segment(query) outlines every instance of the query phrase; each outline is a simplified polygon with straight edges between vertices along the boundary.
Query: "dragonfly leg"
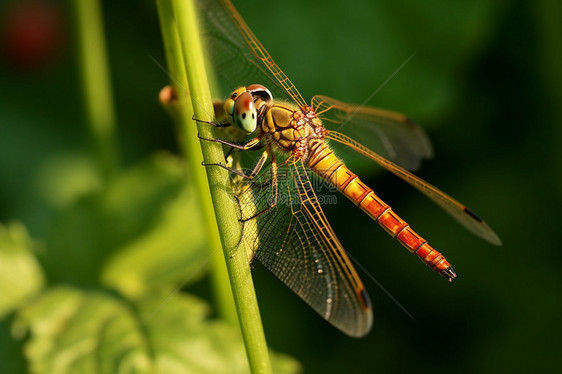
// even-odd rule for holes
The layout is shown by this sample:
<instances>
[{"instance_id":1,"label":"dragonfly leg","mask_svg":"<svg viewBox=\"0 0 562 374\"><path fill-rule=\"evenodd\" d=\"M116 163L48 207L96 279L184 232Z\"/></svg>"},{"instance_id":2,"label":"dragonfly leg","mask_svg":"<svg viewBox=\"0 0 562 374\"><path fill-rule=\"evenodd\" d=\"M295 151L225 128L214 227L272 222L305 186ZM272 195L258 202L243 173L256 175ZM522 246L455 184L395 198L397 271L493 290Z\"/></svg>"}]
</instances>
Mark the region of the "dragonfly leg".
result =
<instances>
[{"instance_id":1,"label":"dragonfly leg","mask_svg":"<svg viewBox=\"0 0 562 374\"><path fill-rule=\"evenodd\" d=\"M241 230L240 237L235 250L230 256L229 258L232 258L239 253L240 246L242 243L244 239L244 229L245 227L244 222L241 221ZM253 263L255 252L251 245L250 245L246 247L246 253L247 257L251 270L254 268Z\"/></svg>"},{"instance_id":2,"label":"dragonfly leg","mask_svg":"<svg viewBox=\"0 0 562 374\"><path fill-rule=\"evenodd\" d=\"M237 169L227 166L221 163L206 163L202 162L202 165L206 167L209 166L216 166L220 167L245 179L250 179L250 176L245 174L241 171Z\"/></svg>"},{"instance_id":3,"label":"dragonfly leg","mask_svg":"<svg viewBox=\"0 0 562 374\"><path fill-rule=\"evenodd\" d=\"M225 156L225 160L227 160L230 155L232 154L235 149L236 148L233 148L231 147Z\"/></svg>"},{"instance_id":4,"label":"dragonfly leg","mask_svg":"<svg viewBox=\"0 0 562 374\"><path fill-rule=\"evenodd\" d=\"M219 128L229 127L232 125L229 123L220 124L222 123L216 123L212 121L208 121L197 119L193 114L192 119L193 121L201 123L205 123L213 126Z\"/></svg>"},{"instance_id":5,"label":"dragonfly leg","mask_svg":"<svg viewBox=\"0 0 562 374\"><path fill-rule=\"evenodd\" d=\"M261 136L259 136L246 142L241 143L231 142L226 141L221 139L215 139L205 138L198 135L198 138L205 141L216 142L238 149L243 150L248 150L258 145L261 139Z\"/></svg>"},{"instance_id":6,"label":"dragonfly leg","mask_svg":"<svg viewBox=\"0 0 562 374\"><path fill-rule=\"evenodd\" d=\"M271 158L272 160L270 169L272 174L271 179L271 183L272 195L266 208L248 218L244 218L240 220L243 223L252 220L274 208L277 204L278 200L278 168L276 159L274 153L272 153Z\"/></svg>"},{"instance_id":7,"label":"dragonfly leg","mask_svg":"<svg viewBox=\"0 0 562 374\"><path fill-rule=\"evenodd\" d=\"M255 146L250 149L252 151L257 151L262 150L265 146L266 145L259 143L261 144L259 144ZM236 148L230 147L230 148L226 154L225 157L225 159L229 159L228 158L233 152L237 150Z\"/></svg>"},{"instance_id":8,"label":"dragonfly leg","mask_svg":"<svg viewBox=\"0 0 562 374\"><path fill-rule=\"evenodd\" d=\"M203 162L202 165L205 166L218 166L231 172L245 179L252 179L260 172L268 157L270 152L267 150L262 153L262 154L250 174L246 174L242 171L225 165L221 163L211 163L207 164Z\"/></svg>"}]
</instances>

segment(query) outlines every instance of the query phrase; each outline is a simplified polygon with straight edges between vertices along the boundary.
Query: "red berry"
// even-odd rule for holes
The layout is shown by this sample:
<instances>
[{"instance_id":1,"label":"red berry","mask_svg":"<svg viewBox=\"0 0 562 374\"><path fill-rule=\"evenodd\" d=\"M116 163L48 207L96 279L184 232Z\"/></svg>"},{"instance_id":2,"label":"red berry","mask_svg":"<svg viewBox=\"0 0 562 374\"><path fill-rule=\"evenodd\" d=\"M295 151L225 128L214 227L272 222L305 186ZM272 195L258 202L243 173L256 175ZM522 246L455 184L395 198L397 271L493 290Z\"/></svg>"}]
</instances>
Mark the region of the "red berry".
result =
<instances>
[{"instance_id":1,"label":"red berry","mask_svg":"<svg viewBox=\"0 0 562 374\"><path fill-rule=\"evenodd\" d=\"M13 1L1 10L0 29L0 46L5 60L13 67L23 70L33 70L51 65L60 55L64 39L63 14L59 4L51 0L25 0L23 1Z\"/></svg>"}]
</instances>

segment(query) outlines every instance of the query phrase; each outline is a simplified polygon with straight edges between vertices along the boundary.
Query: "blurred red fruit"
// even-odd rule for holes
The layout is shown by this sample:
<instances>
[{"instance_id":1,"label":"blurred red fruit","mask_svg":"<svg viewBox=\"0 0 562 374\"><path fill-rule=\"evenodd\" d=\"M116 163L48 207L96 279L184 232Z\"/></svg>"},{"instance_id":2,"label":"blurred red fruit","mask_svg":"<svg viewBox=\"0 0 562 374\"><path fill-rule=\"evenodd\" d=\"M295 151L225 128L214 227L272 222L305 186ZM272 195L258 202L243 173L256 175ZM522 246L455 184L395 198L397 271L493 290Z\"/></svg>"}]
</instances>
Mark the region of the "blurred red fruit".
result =
<instances>
[{"instance_id":1,"label":"blurred red fruit","mask_svg":"<svg viewBox=\"0 0 562 374\"><path fill-rule=\"evenodd\" d=\"M64 18L60 3L49 0L27 0L19 1L15 0L4 6L0 12L1 16L0 23L0 40L3 57L9 65L20 70L35 70L50 66L54 63L61 53L65 38L63 24Z\"/></svg>"}]
</instances>

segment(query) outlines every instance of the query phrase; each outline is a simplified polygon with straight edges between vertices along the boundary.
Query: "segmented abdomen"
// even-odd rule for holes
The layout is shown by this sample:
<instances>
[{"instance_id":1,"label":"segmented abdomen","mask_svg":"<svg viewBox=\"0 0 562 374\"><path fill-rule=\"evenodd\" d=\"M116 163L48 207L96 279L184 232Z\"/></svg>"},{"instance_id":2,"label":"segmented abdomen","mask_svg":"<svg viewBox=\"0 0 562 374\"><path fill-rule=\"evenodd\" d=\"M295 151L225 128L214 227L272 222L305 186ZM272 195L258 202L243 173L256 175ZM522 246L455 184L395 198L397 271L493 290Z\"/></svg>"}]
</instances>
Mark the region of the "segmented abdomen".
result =
<instances>
[{"instance_id":1,"label":"segmented abdomen","mask_svg":"<svg viewBox=\"0 0 562 374\"><path fill-rule=\"evenodd\" d=\"M309 167L334 186L377 222L392 236L411 252L421 259L425 264L451 281L456 275L451 266L442 254L433 248L404 221L394 212L390 206L383 201L353 173L348 169L342 161L337 158L327 144L322 142L315 145L308 160Z\"/></svg>"}]
</instances>

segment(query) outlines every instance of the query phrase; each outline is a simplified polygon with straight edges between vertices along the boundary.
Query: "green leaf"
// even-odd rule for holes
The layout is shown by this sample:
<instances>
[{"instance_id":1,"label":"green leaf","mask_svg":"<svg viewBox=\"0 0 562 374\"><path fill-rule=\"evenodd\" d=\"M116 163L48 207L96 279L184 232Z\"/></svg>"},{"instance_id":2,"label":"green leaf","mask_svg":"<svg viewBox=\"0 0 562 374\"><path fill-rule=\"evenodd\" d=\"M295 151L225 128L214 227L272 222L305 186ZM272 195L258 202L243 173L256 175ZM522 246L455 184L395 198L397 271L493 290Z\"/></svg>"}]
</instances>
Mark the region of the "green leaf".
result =
<instances>
[{"instance_id":1,"label":"green leaf","mask_svg":"<svg viewBox=\"0 0 562 374\"><path fill-rule=\"evenodd\" d=\"M53 288L36 302L22 311L14 329L21 337L28 328L31 336L24 350L32 373L119 373L147 370L151 362L147 359L148 347L131 309L124 303L107 294L100 292L85 292L72 288Z\"/></svg>"},{"instance_id":2,"label":"green leaf","mask_svg":"<svg viewBox=\"0 0 562 374\"><path fill-rule=\"evenodd\" d=\"M198 207L193 190L190 186L185 186L174 200L163 207L160 221L122 247L112 256L108 260L102 271L101 280L103 284L116 288L130 297L135 297L159 290L165 287L182 282L187 284L205 274L200 270L212 255L221 255L220 251L208 252L205 247L206 241L203 235L205 231L198 214Z\"/></svg>"},{"instance_id":3,"label":"green leaf","mask_svg":"<svg viewBox=\"0 0 562 374\"><path fill-rule=\"evenodd\" d=\"M208 320L209 307L200 300L187 294L177 294L172 297L151 297L131 304L111 294L100 291L88 291L67 287L59 287L49 291L41 298L21 312L14 328L21 336L29 330L30 336L25 351L32 373L72 373L112 373L210 373L247 373L248 369L245 352L238 329L218 320ZM299 364L285 357L277 363L282 373L296 372Z\"/></svg>"},{"instance_id":4,"label":"green leaf","mask_svg":"<svg viewBox=\"0 0 562 374\"><path fill-rule=\"evenodd\" d=\"M42 201L52 208L62 209L71 204L84 195L89 194L100 189L102 183L99 177L96 173L95 164L91 158L86 152L74 151L63 151L51 155L43 160L34 179L34 188Z\"/></svg>"},{"instance_id":5,"label":"green leaf","mask_svg":"<svg viewBox=\"0 0 562 374\"><path fill-rule=\"evenodd\" d=\"M7 314L18 307L43 287L44 281L43 274L32 251L34 245L23 225L18 223L13 223L6 226L0 224L0 319Z\"/></svg>"},{"instance_id":6,"label":"green leaf","mask_svg":"<svg viewBox=\"0 0 562 374\"><path fill-rule=\"evenodd\" d=\"M208 254L204 249L205 241L201 227L199 209L190 185L186 180L185 169L178 159L167 154L158 154L128 170L114 180L107 188L79 199L61 214L47 240L47 252L43 259L50 280L57 282L76 282L84 284L98 285L101 278L106 285L114 286L129 296L142 294L148 288L153 289L181 281L203 263Z\"/></svg>"}]
</instances>

